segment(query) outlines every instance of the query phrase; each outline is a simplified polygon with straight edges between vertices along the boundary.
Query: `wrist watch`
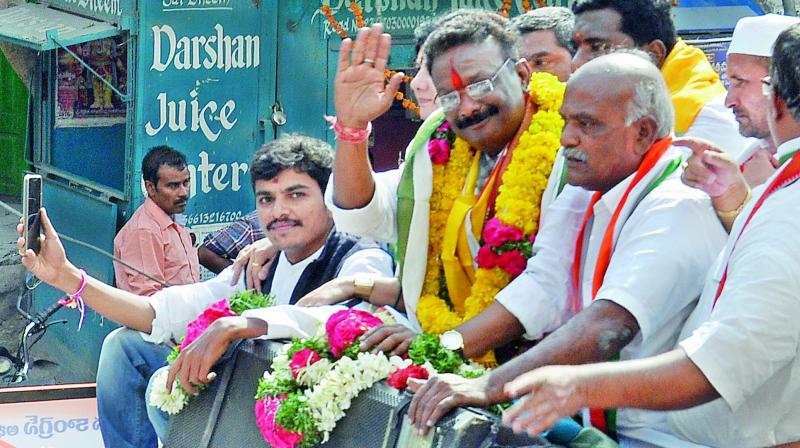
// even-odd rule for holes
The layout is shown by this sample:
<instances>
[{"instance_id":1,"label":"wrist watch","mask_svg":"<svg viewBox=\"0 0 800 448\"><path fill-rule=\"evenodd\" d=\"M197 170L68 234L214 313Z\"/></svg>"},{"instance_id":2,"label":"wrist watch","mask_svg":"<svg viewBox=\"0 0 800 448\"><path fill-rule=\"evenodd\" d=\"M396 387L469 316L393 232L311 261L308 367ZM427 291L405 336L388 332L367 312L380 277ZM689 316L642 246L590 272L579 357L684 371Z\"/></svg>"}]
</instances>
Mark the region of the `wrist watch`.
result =
<instances>
[{"instance_id":1,"label":"wrist watch","mask_svg":"<svg viewBox=\"0 0 800 448\"><path fill-rule=\"evenodd\" d=\"M375 281L375 277L370 275L364 274L355 274L353 282L354 290L354 294L359 297L368 301L369 297L370 297L374 287Z\"/></svg>"},{"instance_id":2,"label":"wrist watch","mask_svg":"<svg viewBox=\"0 0 800 448\"><path fill-rule=\"evenodd\" d=\"M464 342L462 334L455 330L448 330L440 335L439 339L442 346L447 349L458 353L463 355Z\"/></svg>"}]
</instances>

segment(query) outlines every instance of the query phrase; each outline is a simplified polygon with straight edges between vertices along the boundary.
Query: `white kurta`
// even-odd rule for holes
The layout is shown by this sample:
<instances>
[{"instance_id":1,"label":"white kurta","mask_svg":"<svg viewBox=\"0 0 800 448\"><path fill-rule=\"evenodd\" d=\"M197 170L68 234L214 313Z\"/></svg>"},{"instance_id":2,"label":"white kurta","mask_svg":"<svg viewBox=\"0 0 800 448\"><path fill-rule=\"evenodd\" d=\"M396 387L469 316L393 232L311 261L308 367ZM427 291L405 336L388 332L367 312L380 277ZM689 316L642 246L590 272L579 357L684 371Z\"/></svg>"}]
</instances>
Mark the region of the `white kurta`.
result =
<instances>
[{"instance_id":1,"label":"white kurta","mask_svg":"<svg viewBox=\"0 0 800 448\"><path fill-rule=\"evenodd\" d=\"M603 284L597 295L596 300L609 300L623 307L636 318L640 331L620 353L621 360L644 358L669 351L675 346L682 325L700 295L706 270L718 254L726 236L705 193L685 186L680 180L681 170L676 171L637 204L636 199L681 150L670 148L653 169L632 191L617 223L614 250ZM572 271L575 242L592 193L576 187L567 186L548 211L548 218L537 236L534 246L535 255L529 259L526 271L498 294L497 300L519 319L529 337L538 338L557 329L571 316L570 305L573 296ZM594 207L594 217L586 236L581 274L581 303L584 308L591 304L592 279L601 243L614 210L632 179L633 174L604 195ZM662 446L689 446L671 435L667 425L665 413L632 409L620 409L617 416L617 429L625 446L636 440Z\"/></svg>"},{"instance_id":2,"label":"white kurta","mask_svg":"<svg viewBox=\"0 0 800 448\"><path fill-rule=\"evenodd\" d=\"M754 197L735 222L727 245L716 264L710 271L702 297L683 330L680 346L721 395L720 399L688 410L670 413L669 420L675 432L691 440L714 446L760 447L800 440L800 282L800 183L795 183L775 192L764 202L742 234L741 228L755 203L773 177L754 191ZM712 311L712 304L724 270L724 259L729 256L728 275L724 291ZM800 139L794 139L778 147L778 157L800 147ZM741 234L732 252L731 243Z\"/></svg>"},{"instance_id":3,"label":"white kurta","mask_svg":"<svg viewBox=\"0 0 800 448\"><path fill-rule=\"evenodd\" d=\"M185 335L187 325L212 304L246 289L244 277L241 277L236 285L230 286L233 270L232 266L222 271L219 275L204 282L186 285L173 286L162 290L147 298L155 313L151 334L141 333L146 341L163 345L173 339L177 341ZM294 286L299 278L300 272L295 276L282 277L278 274L292 271L292 267L280 265L289 261L284 257L278 257L274 285L283 283L285 287L275 288L277 306L246 311L243 316L259 318L267 323L268 329L267 339L283 339L295 337L308 337L315 334L318 324L325 322L330 315L346 307L340 306L302 307L288 305ZM337 277L359 274L368 274L380 276L392 276L392 259L385 251L378 249L364 249L353 254L345 260ZM321 250L301 262L306 265L321 255ZM392 313L397 319L400 313Z\"/></svg>"}]
</instances>

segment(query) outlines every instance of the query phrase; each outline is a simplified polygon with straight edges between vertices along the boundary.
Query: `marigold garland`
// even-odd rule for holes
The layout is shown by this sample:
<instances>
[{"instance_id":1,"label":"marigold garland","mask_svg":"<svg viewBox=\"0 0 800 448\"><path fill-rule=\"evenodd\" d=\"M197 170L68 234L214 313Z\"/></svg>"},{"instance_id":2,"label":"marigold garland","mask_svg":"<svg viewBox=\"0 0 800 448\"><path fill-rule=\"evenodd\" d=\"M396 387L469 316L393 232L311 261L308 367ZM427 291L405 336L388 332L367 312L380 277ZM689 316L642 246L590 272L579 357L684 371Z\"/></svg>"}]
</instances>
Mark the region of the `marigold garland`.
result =
<instances>
[{"instance_id":1,"label":"marigold garland","mask_svg":"<svg viewBox=\"0 0 800 448\"><path fill-rule=\"evenodd\" d=\"M529 126L520 137L510 162L502 178L502 183L495 204L496 216L502 226L519 229L528 240L537 232L540 212L539 206L559 145L560 134L564 123L558 111L562 102L565 85L549 73L533 73L529 86L530 100L538 107ZM417 308L417 316L425 332L438 334L451 329L476 316L492 303L496 294L512 280L513 276L498 265L490 268L478 267L470 295L465 301L463 315L454 310L447 300L440 257L446 222L454 200L462 189L469 170L470 161L474 153L466 142L455 138L448 163L433 165L433 184L430 206L429 252L423 289ZM478 361L488 365L496 364L492 351ZM533 203L530 198L537 198Z\"/></svg>"},{"instance_id":2,"label":"marigold garland","mask_svg":"<svg viewBox=\"0 0 800 448\"><path fill-rule=\"evenodd\" d=\"M363 18L363 10L356 1L350 1L350 10L352 11L358 27L361 28L365 26L365 22Z\"/></svg>"},{"instance_id":3,"label":"marigold garland","mask_svg":"<svg viewBox=\"0 0 800 448\"><path fill-rule=\"evenodd\" d=\"M506 18L509 18L510 14L510 10L512 5L512 0L503 0L503 4L502 5L498 11L498 15L499 14Z\"/></svg>"},{"instance_id":4,"label":"marigold garland","mask_svg":"<svg viewBox=\"0 0 800 448\"><path fill-rule=\"evenodd\" d=\"M329 23L335 32L343 39L348 37L347 33L341 26L339 22L335 18L331 9L328 5L323 4L320 8L320 10L326 18Z\"/></svg>"}]
</instances>

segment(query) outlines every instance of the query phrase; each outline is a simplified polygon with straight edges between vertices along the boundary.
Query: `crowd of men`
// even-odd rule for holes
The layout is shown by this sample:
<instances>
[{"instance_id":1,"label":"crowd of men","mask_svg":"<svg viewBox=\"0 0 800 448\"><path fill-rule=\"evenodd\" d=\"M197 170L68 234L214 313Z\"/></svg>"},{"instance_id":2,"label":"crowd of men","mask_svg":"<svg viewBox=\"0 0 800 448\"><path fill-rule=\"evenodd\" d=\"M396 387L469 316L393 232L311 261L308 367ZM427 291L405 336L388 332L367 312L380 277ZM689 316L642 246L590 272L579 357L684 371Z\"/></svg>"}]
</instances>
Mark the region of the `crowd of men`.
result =
<instances>
[{"instance_id":1,"label":"crowd of men","mask_svg":"<svg viewBox=\"0 0 800 448\"><path fill-rule=\"evenodd\" d=\"M571 434L560 444L577 446L756 447L800 443L799 326L796 321L800 284L800 239L795 238L800 155L800 19L772 14L739 20L728 50L727 91L702 52L676 36L668 0L577 0L572 8L540 8L509 21L487 11L459 10L431 20L417 29L417 75L411 84L426 120L408 148L404 165L393 171L373 173L367 151L370 122L387 112L403 77L384 78L392 41L377 24L342 42L334 86L336 148L313 138L290 134L263 146L253 156L251 171L256 210L242 221L209 237L201 248L199 261L219 275L199 283L198 254L177 217L186 208L188 177L185 157L170 147L153 148L141 163L147 199L115 239L115 254L136 269L116 264L118 290L91 278L67 260L55 230L44 212L42 251L22 254L23 264L42 280L70 294L80 289L87 306L123 325L105 340L98 369L97 392L101 430L107 447L154 447L165 432L168 417L144 404L148 382L192 319L217 300L251 287L274 293L278 305L216 320L171 366L169 375L189 391L214 380L213 367L234 339L304 337L313 333L317 324L344 307L386 308L399 323L378 327L364 335L361 348L402 355L426 325L421 307L432 257L443 264L440 284L454 302L470 294L482 234L521 136L538 119L528 83L532 72L549 72L567 85L559 112L565 123L548 184L538 201L543 211L527 265L482 311L447 328L448 346L474 359L496 349L500 366L476 380L447 374L408 382L414 396L407 414L422 435L452 408L514 402L502 419L517 432L536 435L556 426ZM434 161L426 145L445 122L474 155L473 171L459 193L464 213L450 212L445 230L433 229ZM435 230L454 243L452 250L433 251Z\"/></svg>"}]
</instances>

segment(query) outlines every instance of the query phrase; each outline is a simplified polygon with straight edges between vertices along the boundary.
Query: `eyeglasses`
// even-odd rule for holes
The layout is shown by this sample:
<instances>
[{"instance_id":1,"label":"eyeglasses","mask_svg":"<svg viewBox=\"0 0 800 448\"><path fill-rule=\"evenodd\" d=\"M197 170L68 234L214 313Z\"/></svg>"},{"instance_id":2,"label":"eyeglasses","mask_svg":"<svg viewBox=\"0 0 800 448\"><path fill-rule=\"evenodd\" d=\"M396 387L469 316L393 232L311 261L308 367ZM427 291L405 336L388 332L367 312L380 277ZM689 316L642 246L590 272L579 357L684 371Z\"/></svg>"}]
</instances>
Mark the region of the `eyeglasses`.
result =
<instances>
[{"instance_id":1,"label":"eyeglasses","mask_svg":"<svg viewBox=\"0 0 800 448\"><path fill-rule=\"evenodd\" d=\"M760 80L762 84L762 92L764 96L769 96L772 90L771 80L771 76L766 76Z\"/></svg>"},{"instance_id":2,"label":"eyeglasses","mask_svg":"<svg viewBox=\"0 0 800 448\"><path fill-rule=\"evenodd\" d=\"M499 74L512 59L508 57L501 66L496 71L491 78L476 82L466 86L463 89L470 98L477 101L485 97L494 90L494 82ZM437 96L435 101L437 105L447 112L456 110L460 104L460 95L459 90L455 90L446 94Z\"/></svg>"}]
</instances>

